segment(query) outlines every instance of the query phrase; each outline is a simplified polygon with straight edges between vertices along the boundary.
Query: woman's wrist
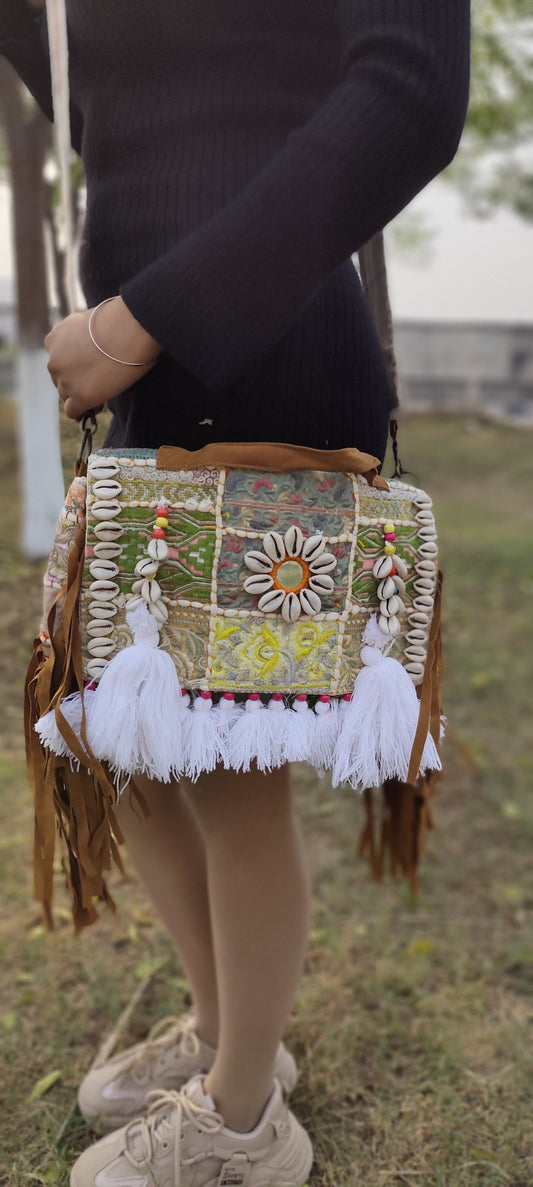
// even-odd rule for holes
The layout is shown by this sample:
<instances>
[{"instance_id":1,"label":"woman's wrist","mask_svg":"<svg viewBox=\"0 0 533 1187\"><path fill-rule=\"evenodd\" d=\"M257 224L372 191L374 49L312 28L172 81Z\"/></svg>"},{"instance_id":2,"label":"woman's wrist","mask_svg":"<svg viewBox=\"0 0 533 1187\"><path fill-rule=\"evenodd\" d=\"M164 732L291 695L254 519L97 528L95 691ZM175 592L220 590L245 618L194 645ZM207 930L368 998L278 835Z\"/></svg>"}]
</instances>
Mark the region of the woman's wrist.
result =
<instances>
[{"instance_id":1,"label":"woman's wrist","mask_svg":"<svg viewBox=\"0 0 533 1187\"><path fill-rule=\"evenodd\" d=\"M142 366L153 364L162 352L160 346L152 336L148 334L131 313L120 295L102 303L92 312L90 333L94 346L109 358L119 363Z\"/></svg>"}]
</instances>

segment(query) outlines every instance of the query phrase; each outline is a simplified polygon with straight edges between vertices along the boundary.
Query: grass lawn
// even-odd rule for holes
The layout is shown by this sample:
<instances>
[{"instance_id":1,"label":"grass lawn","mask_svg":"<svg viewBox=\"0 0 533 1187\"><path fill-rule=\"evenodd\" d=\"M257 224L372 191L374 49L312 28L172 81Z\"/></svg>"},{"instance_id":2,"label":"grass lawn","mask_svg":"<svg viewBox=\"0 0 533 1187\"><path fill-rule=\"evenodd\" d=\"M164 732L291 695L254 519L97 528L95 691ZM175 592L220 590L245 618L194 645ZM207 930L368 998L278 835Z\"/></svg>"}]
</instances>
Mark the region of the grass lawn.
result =
<instances>
[{"instance_id":1,"label":"grass lawn","mask_svg":"<svg viewBox=\"0 0 533 1187\"><path fill-rule=\"evenodd\" d=\"M428 838L420 897L415 903L402 883L375 884L356 851L362 813L358 797L348 790L335 790L304 766L295 769L295 780L314 879L314 919L306 970L285 1036L299 1062L301 1074L293 1108L311 1133L317 1155L308 1187L530 1187L533 1182L532 1069L528 1042L533 1018L532 837L531 613L533 604L531 435L514 429L434 418L406 420L402 430L402 459L435 497L445 573L446 710L451 724L445 750L446 775L435 802L435 828ZM100 923L75 940L58 868L55 933L45 934L31 888L32 809L25 780L21 707L24 672L40 610L39 566L22 560L17 551L19 512L12 403L0 401L2 521L0 787L1 907L0 1035L3 1087L0 1109L0 1185L13 1187L33 1182L67 1185L69 1165L92 1138L74 1107L77 1083L140 981L152 971L150 984L130 1022L124 1041L138 1039L163 1013L177 1013L189 1003L177 957L133 876L112 878L119 913L103 912ZM68 428L65 453L72 453L72 429Z\"/></svg>"}]
</instances>

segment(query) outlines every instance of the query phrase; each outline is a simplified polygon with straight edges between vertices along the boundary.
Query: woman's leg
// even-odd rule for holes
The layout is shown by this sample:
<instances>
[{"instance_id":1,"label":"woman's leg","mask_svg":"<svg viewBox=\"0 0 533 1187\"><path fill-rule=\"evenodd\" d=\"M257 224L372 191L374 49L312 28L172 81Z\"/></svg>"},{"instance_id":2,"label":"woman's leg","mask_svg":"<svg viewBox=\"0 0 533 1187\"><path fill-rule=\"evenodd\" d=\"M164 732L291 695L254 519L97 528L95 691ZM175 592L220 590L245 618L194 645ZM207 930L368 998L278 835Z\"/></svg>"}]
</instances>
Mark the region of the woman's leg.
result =
<instances>
[{"instance_id":1,"label":"woman's leg","mask_svg":"<svg viewBox=\"0 0 533 1187\"><path fill-rule=\"evenodd\" d=\"M308 933L309 889L302 844L292 805L288 766L267 775L256 772L245 774L219 770L181 788L135 779L151 811L145 819L125 795L116 810L129 852L149 894L167 926L179 952L191 987L200 1036L218 1049L216 1063L205 1084L230 1127L242 1131L253 1127L271 1091L274 1060L302 967Z\"/></svg>"},{"instance_id":2,"label":"woman's leg","mask_svg":"<svg viewBox=\"0 0 533 1187\"><path fill-rule=\"evenodd\" d=\"M205 847L200 829L178 784L159 784L139 775L134 781L148 803L150 814L145 818L130 795L124 794L116 808L117 818L123 831L129 853L148 893L167 927L179 953L192 992L198 1033L203 1040L213 1046L218 1044L218 1000L208 897Z\"/></svg>"},{"instance_id":3,"label":"woman's leg","mask_svg":"<svg viewBox=\"0 0 533 1187\"><path fill-rule=\"evenodd\" d=\"M195 785L185 784L189 802L203 834L206 848L209 899L215 957L219 1007L219 1041L216 1061L204 1084L230 1127L242 1132L254 1127L271 1092L275 1055L301 972L308 935L309 886L301 839L292 804L288 766L266 775L256 771L247 774L221 770L200 778Z\"/></svg>"}]
</instances>

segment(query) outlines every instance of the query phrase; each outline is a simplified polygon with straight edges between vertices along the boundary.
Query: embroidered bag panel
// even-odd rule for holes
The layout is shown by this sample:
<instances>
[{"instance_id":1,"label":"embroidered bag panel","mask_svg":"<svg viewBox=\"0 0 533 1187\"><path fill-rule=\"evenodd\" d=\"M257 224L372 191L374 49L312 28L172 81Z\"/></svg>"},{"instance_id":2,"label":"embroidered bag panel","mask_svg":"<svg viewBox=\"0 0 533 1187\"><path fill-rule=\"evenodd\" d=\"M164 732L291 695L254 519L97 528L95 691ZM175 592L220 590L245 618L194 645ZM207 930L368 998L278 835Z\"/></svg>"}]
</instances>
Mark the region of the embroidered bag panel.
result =
<instances>
[{"instance_id":1,"label":"embroidered bag panel","mask_svg":"<svg viewBox=\"0 0 533 1187\"><path fill-rule=\"evenodd\" d=\"M361 638L370 617L376 614L383 630L390 632L394 656L403 664L416 686L423 678L437 577L437 541L431 501L427 493L401 482L389 482L389 490L372 487L363 475L323 470L267 471L263 469L215 466L178 470L156 469L156 452L131 450L116 456L104 450L90 455L88 470L86 554L80 604L84 674L88 680L99 678L114 655L133 641L125 613L143 599L160 624L160 646L171 654L181 686L187 690L344 695L351 692L361 667Z\"/></svg>"}]
</instances>

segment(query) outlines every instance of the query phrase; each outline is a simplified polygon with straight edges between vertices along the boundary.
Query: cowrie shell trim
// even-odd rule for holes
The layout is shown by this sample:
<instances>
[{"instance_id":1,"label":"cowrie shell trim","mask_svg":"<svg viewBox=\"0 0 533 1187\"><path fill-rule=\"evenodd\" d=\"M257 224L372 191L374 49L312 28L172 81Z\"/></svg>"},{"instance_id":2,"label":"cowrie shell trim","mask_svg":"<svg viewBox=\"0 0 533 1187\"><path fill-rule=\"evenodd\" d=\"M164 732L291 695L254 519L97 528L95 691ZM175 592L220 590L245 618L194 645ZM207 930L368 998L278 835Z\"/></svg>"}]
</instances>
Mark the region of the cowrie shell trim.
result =
<instances>
[{"instance_id":1,"label":"cowrie shell trim","mask_svg":"<svg viewBox=\"0 0 533 1187\"><path fill-rule=\"evenodd\" d=\"M151 613L159 622L163 624L167 622L169 615L167 607L161 598L150 604L149 608Z\"/></svg>"},{"instance_id":2,"label":"cowrie shell trim","mask_svg":"<svg viewBox=\"0 0 533 1187\"><path fill-rule=\"evenodd\" d=\"M102 601L98 602L94 602L91 606L90 611L91 616L95 619L104 619L113 618L117 613L118 609L117 605L107 601Z\"/></svg>"},{"instance_id":3,"label":"cowrie shell trim","mask_svg":"<svg viewBox=\"0 0 533 1187\"><path fill-rule=\"evenodd\" d=\"M96 679L100 678L108 665L108 661L100 657L93 657L88 662L86 668L87 673L92 677Z\"/></svg>"},{"instance_id":4,"label":"cowrie shell trim","mask_svg":"<svg viewBox=\"0 0 533 1187\"><path fill-rule=\"evenodd\" d=\"M420 546L419 551L420 555L424 558L431 558L437 556L438 552L438 548L436 544L433 540L429 540L423 542Z\"/></svg>"},{"instance_id":5,"label":"cowrie shell trim","mask_svg":"<svg viewBox=\"0 0 533 1187\"><path fill-rule=\"evenodd\" d=\"M93 483L92 491L98 500L116 500L118 495L122 492L122 486L120 482L112 478L107 479L100 479Z\"/></svg>"},{"instance_id":6,"label":"cowrie shell trim","mask_svg":"<svg viewBox=\"0 0 533 1187\"><path fill-rule=\"evenodd\" d=\"M119 571L119 566L112 561L100 557L89 564L89 570L92 576L96 579L112 579Z\"/></svg>"},{"instance_id":7,"label":"cowrie shell trim","mask_svg":"<svg viewBox=\"0 0 533 1187\"><path fill-rule=\"evenodd\" d=\"M105 657L110 654L115 648L114 640L103 637L90 638L87 647L87 648L91 655L99 657Z\"/></svg>"},{"instance_id":8,"label":"cowrie shell trim","mask_svg":"<svg viewBox=\"0 0 533 1187\"><path fill-rule=\"evenodd\" d=\"M87 625L87 634L91 637L97 636L99 637L106 636L112 633L114 629L114 623L103 619L91 619Z\"/></svg>"},{"instance_id":9,"label":"cowrie shell trim","mask_svg":"<svg viewBox=\"0 0 533 1187\"><path fill-rule=\"evenodd\" d=\"M108 602L116 597L120 591L118 584L110 580L94 580L89 586L89 595L96 600Z\"/></svg>"},{"instance_id":10,"label":"cowrie shell trim","mask_svg":"<svg viewBox=\"0 0 533 1187\"><path fill-rule=\"evenodd\" d=\"M124 529L117 523L105 519L103 522L94 525L94 533L100 540L107 541L114 541L120 538L123 534Z\"/></svg>"},{"instance_id":11,"label":"cowrie shell trim","mask_svg":"<svg viewBox=\"0 0 533 1187\"><path fill-rule=\"evenodd\" d=\"M101 521L106 521L112 519L120 514L121 508L119 502L114 500L103 502L105 501L95 500L90 509L91 515Z\"/></svg>"},{"instance_id":12,"label":"cowrie shell trim","mask_svg":"<svg viewBox=\"0 0 533 1187\"><path fill-rule=\"evenodd\" d=\"M123 551L122 546L115 543L99 540L94 544L93 549L95 555L101 559L110 560L121 555Z\"/></svg>"}]
</instances>

